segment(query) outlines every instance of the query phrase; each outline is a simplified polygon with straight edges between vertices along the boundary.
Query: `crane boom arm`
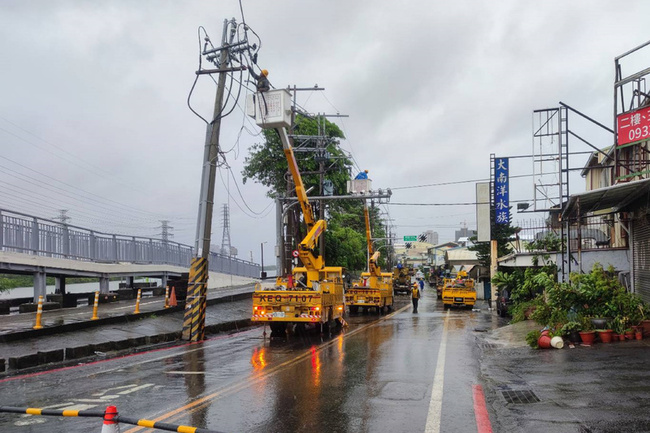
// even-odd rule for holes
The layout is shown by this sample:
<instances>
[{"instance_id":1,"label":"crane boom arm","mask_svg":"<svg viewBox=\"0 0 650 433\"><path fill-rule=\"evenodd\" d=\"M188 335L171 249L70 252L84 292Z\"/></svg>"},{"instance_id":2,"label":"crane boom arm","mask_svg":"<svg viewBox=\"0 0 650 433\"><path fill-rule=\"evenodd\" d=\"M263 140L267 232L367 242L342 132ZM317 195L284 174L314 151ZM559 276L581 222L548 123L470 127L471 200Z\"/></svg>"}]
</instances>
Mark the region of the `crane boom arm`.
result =
<instances>
[{"instance_id":1,"label":"crane boom arm","mask_svg":"<svg viewBox=\"0 0 650 433\"><path fill-rule=\"evenodd\" d=\"M373 251L371 233L370 220L369 216L369 212L366 199L365 201L364 199L364 216L366 229L367 245L368 251L368 255L371 256L373 255Z\"/></svg>"},{"instance_id":2,"label":"crane boom arm","mask_svg":"<svg viewBox=\"0 0 650 433\"><path fill-rule=\"evenodd\" d=\"M295 185L297 198L301 206L308 233L298 246L299 256L308 273L320 270L325 266L322 254L318 256L314 254L314 249L317 245L320 237L327 227L325 220L315 220L312 208L309 202L306 192L293 150L292 146L285 128L277 128L276 130L280 136L290 172L293 178Z\"/></svg>"},{"instance_id":3,"label":"crane boom arm","mask_svg":"<svg viewBox=\"0 0 650 433\"><path fill-rule=\"evenodd\" d=\"M377 277L381 277L381 270L377 263L380 256L380 251L374 252L372 244L370 221L369 212L366 199L364 201L364 216L366 228L367 245L368 253L368 271L372 276Z\"/></svg>"},{"instance_id":4,"label":"crane boom arm","mask_svg":"<svg viewBox=\"0 0 650 433\"><path fill-rule=\"evenodd\" d=\"M307 195L292 147L287 133L285 128L277 128L276 130L280 137L283 146L283 150L288 163L288 167L295 184L297 198L300 204L308 230L312 229L316 221L314 217L312 208L309 202Z\"/></svg>"}]
</instances>

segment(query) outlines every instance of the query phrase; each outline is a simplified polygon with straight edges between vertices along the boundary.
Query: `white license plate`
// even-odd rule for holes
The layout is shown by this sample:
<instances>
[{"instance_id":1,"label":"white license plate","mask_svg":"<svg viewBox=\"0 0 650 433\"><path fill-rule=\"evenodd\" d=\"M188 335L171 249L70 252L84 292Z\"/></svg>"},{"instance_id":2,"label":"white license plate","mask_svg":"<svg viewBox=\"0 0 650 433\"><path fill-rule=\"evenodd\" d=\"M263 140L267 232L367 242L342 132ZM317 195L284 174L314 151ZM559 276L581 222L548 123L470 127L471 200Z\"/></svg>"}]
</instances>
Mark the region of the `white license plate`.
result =
<instances>
[{"instance_id":1,"label":"white license plate","mask_svg":"<svg viewBox=\"0 0 650 433\"><path fill-rule=\"evenodd\" d=\"M359 299L358 298L357 303L365 303L365 300L363 299Z\"/></svg>"},{"instance_id":2,"label":"white license plate","mask_svg":"<svg viewBox=\"0 0 650 433\"><path fill-rule=\"evenodd\" d=\"M274 318L283 318L285 317L285 313L283 312L274 312L273 315Z\"/></svg>"}]
</instances>

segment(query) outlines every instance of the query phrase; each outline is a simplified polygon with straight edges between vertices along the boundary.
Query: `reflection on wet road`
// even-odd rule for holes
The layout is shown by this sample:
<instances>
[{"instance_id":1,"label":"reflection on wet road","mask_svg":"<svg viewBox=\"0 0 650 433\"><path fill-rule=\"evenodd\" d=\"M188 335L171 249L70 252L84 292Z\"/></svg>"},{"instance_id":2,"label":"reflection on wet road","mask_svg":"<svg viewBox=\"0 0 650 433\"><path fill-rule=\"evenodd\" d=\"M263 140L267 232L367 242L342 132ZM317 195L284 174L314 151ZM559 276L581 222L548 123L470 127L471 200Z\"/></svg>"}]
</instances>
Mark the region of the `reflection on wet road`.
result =
<instances>
[{"instance_id":1,"label":"reflection on wet road","mask_svg":"<svg viewBox=\"0 0 650 433\"><path fill-rule=\"evenodd\" d=\"M31 376L20 377L1 383L0 405L63 408L103 408L112 403L124 415L232 432L363 432L476 431L472 386L477 383L478 368L474 350L474 328L494 326L490 315L467 310L444 312L434 297L427 298L425 293L418 314L413 314L407 299L402 299L393 313L383 316L365 314L348 317L349 327L336 336L324 337L316 333L290 336L282 340L263 338L261 327L218 337L203 342ZM62 419L0 414L0 431L96 431L99 424L93 419ZM122 426L122 432L147 431L143 428ZM441 347L447 352L440 359Z\"/></svg>"}]
</instances>

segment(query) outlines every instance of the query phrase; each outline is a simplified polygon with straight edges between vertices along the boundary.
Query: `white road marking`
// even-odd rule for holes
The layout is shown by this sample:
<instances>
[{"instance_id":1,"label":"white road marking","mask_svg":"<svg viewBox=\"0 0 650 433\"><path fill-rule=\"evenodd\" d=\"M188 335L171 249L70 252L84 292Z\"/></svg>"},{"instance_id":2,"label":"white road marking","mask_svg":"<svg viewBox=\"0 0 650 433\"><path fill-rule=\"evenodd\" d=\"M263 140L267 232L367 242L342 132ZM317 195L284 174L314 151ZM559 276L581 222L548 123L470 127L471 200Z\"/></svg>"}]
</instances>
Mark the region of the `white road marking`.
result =
<instances>
[{"instance_id":1,"label":"white road marking","mask_svg":"<svg viewBox=\"0 0 650 433\"><path fill-rule=\"evenodd\" d=\"M133 388L123 391L117 393L119 394L122 395L130 394L130 393L138 391L144 389L154 386L154 384L144 384L142 385L133 387Z\"/></svg>"},{"instance_id":2,"label":"white road marking","mask_svg":"<svg viewBox=\"0 0 650 433\"><path fill-rule=\"evenodd\" d=\"M121 390L136 387L134 386L138 386L134 384L129 384L131 385L126 385L109 388L105 390L98 393L93 393L92 396L101 396L111 391Z\"/></svg>"},{"instance_id":3,"label":"white road marking","mask_svg":"<svg viewBox=\"0 0 650 433\"><path fill-rule=\"evenodd\" d=\"M440 433L441 413L443 394L444 374L446 351L448 323L450 310L448 310L444 320L444 323L435 372L432 389L431 398L425 428L425 433Z\"/></svg>"}]
</instances>

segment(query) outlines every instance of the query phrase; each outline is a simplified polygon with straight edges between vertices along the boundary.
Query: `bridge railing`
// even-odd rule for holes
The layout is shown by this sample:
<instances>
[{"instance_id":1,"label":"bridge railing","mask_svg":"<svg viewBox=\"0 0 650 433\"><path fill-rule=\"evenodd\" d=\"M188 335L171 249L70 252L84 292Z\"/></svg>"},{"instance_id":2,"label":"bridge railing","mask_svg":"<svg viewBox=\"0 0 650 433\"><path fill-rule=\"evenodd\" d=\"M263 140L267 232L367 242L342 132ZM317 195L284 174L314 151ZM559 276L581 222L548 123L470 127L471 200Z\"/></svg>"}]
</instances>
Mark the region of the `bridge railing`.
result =
<instances>
[{"instance_id":1,"label":"bridge railing","mask_svg":"<svg viewBox=\"0 0 650 433\"><path fill-rule=\"evenodd\" d=\"M145 237L105 233L17 212L0 209L0 251L16 252L49 257L106 263L129 262L139 264L169 264L189 268L193 253L193 247L172 241ZM209 266L211 271L256 278L260 276L260 265L243 260L211 252Z\"/></svg>"}]
</instances>

